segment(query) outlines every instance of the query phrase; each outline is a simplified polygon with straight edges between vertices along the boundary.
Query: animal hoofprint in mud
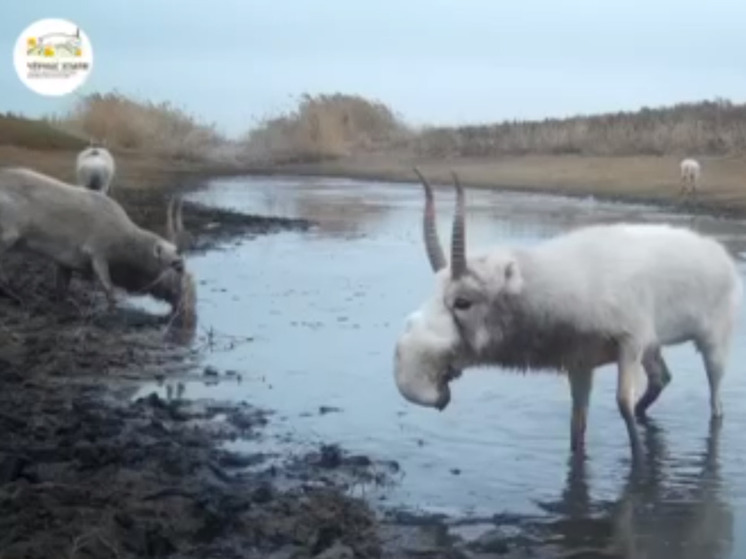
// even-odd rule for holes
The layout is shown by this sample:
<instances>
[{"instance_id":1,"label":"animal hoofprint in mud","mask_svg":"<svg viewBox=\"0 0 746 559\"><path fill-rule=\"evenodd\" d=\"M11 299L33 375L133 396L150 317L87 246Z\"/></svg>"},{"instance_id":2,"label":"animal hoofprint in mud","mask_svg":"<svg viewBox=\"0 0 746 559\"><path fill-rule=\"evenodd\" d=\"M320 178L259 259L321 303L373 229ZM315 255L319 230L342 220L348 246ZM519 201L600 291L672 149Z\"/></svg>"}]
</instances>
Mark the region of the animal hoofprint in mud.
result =
<instances>
[{"instance_id":1,"label":"animal hoofprint in mud","mask_svg":"<svg viewBox=\"0 0 746 559\"><path fill-rule=\"evenodd\" d=\"M24 168L0 168L0 254L12 249L26 250L49 258L57 264L56 292L62 298L66 293L74 270L89 278L95 278L103 289L110 306L115 306L115 285L136 294L148 294L171 304L171 315L194 321L194 280L185 267L185 261L177 242L182 232L175 229L173 223L181 224L181 216L167 218L167 240L135 224L118 202L101 193L65 183L49 176Z\"/></svg>"},{"instance_id":2,"label":"animal hoofprint in mud","mask_svg":"<svg viewBox=\"0 0 746 559\"><path fill-rule=\"evenodd\" d=\"M99 191L105 194L109 193L116 169L114 158L111 154L104 146L94 145L93 144L88 147L79 153L76 159L76 175L79 185L91 190Z\"/></svg>"},{"instance_id":3,"label":"animal hoofprint in mud","mask_svg":"<svg viewBox=\"0 0 746 559\"><path fill-rule=\"evenodd\" d=\"M639 445L634 416L642 417L672 378L661 353L661 347L692 341L701 354L709 382L711 416L721 417L720 383L726 368L734 323L742 300L743 286L732 258L720 243L687 229L660 224L618 224L586 226L529 247L497 247L467 258L464 219L464 193L455 173L456 209L453 224L450 266L446 260L437 237L432 189L425 178L415 169L425 189L423 228L426 251L436 278L433 292L417 311L410 314L396 343L394 361L395 382L402 396L412 403L444 410L452 400L449 385L466 367L492 365L522 371L555 370L568 374L572 402L570 448L577 453L583 449L593 370L603 365L616 362L618 375L616 395L619 411L626 425L632 453L638 455ZM635 404L636 379L641 371L647 374L647 390Z\"/></svg>"}]
</instances>

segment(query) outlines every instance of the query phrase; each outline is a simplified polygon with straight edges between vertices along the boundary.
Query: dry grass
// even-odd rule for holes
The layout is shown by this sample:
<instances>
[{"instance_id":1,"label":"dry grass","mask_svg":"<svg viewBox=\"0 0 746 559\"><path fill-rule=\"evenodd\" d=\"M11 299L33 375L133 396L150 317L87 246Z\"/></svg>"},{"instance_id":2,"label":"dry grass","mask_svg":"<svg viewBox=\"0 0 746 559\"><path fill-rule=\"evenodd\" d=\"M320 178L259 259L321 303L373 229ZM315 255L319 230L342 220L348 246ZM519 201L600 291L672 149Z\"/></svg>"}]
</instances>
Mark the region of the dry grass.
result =
<instances>
[{"instance_id":1,"label":"dry grass","mask_svg":"<svg viewBox=\"0 0 746 559\"><path fill-rule=\"evenodd\" d=\"M4 115L0 113L0 145L11 145L24 148L40 150L74 150L81 149L86 143L83 139L57 129L45 121L32 120L8 113Z\"/></svg>"},{"instance_id":2,"label":"dry grass","mask_svg":"<svg viewBox=\"0 0 746 559\"><path fill-rule=\"evenodd\" d=\"M91 95L83 98L66 114L39 120L32 120L12 115L0 116L0 165L17 165L30 167L69 182L75 181L74 170L75 158L79 150L86 146L90 139L105 140L117 160L117 186L126 188L151 187L166 184L177 176L234 173L237 166L237 146L219 135L213 128L167 103L142 102L114 93Z\"/></svg>"},{"instance_id":3,"label":"dry grass","mask_svg":"<svg viewBox=\"0 0 746 559\"><path fill-rule=\"evenodd\" d=\"M297 109L286 114L266 119L257 127L248 132L243 141L245 158L253 162L272 163L285 163L320 161L348 156L358 153L395 149L408 143L411 139L411 133L401 120L384 104L357 96L338 94L330 95L302 96Z\"/></svg>"},{"instance_id":4,"label":"dry grass","mask_svg":"<svg viewBox=\"0 0 746 559\"><path fill-rule=\"evenodd\" d=\"M59 129L84 137L105 141L114 149L144 152L162 157L194 161L206 161L217 160L225 153L227 141L216 131L214 125L204 124L191 115L167 102L155 103L133 99L114 92L104 94L97 93L83 97L67 114L49 119Z\"/></svg>"},{"instance_id":5,"label":"dry grass","mask_svg":"<svg viewBox=\"0 0 746 559\"><path fill-rule=\"evenodd\" d=\"M746 104L734 104L726 100L685 103L663 108L644 108L636 112L623 112L540 121L508 122L477 126L447 127L428 127L415 138L413 147L418 155L429 157L476 157L514 155L587 155L610 156L653 155L741 155L746 153Z\"/></svg>"},{"instance_id":6,"label":"dry grass","mask_svg":"<svg viewBox=\"0 0 746 559\"><path fill-rule=\"evenodd\" d=\"M72 181L74 154L81 146L80 137L106 139L117 157L123 186L154 186L176 174L238 174L243 172L294 173L413 181L412 166L418 164L436 181L447 182L453 167L469 185L653 200L669 200L678 192L678 162L683 154L698 156L703 165L702 195L709 206L746 212L746 106L723 101L682 104L669 108L537 122L508 122L485 126L427 128L416 132L384 104L353 95L303 95L294 111L264 120L236 143L221 137L213 128L167 103L140 102L115 93L91 95L83 99L65 116L43 122L0 116L0 164L24 164Z\"/></svg>"},{"instance_id":7,"label":"dry grass","mask_svg":"<svg viewBox=\"0 0 746 559\"><path fill-rule=\"evenodd\" d=\"M746 153L746 104L734 104L726 100L685 103L663 108L644 108L636 112L624 112L539 121L507 122L476 126L446 127L426 127L418 132L410 128L385 105L356 96L334 94L312 97L305 94L295 111L265 121L247 134L246 145L252 160L277 163L293 163L329 160L369 153L410 151L415 156L429 158L460 157L472 158L528 155L658 156L669 155L679 157L686 155L705 156L740 155Z\"/></svg>"}]
</instances>

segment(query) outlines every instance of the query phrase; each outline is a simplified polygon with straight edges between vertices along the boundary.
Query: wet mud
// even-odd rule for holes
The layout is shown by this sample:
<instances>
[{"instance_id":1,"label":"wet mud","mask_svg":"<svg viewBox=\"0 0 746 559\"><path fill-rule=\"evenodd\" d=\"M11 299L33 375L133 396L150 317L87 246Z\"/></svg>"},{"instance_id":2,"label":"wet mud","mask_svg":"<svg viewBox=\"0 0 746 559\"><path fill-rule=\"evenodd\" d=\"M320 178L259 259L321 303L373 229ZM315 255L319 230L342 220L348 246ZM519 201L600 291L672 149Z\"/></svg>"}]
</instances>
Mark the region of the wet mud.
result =
<instances>
[{"instance_id":1,"label":"wet mud","mask_svg":"<svg viewBox=\"0 0 746 559\"><path fill-rule=\"evenodd\" d=\"M283 473L275 464L262 469L263 455L240 455L221 449L220 443L238 438L258 438L269 414L248 404L238 406L209 401L165 400L153 394L133 401L138 381L164 378L193 366L199 360L199 349L165 341L162 317L128 307L109 310L98 287L76 277L64 302L55 300L52 264L25 253L9 253L2 257L2 272L7 281L0 292L0 555L3 559L65 557L69 559L147 557L377 557L382 553L374 515L364 503L348 495L340 481L323 477L330 470L345 469L345 458L333 463L308 458L294 484L275 482ZM242 215L184 203L185 224L198 240L194 250L205 250L237 234L257 235L285 229L307 229L310 222ZM161 191L125 192L118 195L136 223L161 231L168 197Z\"/></svg>"}]
</instances>

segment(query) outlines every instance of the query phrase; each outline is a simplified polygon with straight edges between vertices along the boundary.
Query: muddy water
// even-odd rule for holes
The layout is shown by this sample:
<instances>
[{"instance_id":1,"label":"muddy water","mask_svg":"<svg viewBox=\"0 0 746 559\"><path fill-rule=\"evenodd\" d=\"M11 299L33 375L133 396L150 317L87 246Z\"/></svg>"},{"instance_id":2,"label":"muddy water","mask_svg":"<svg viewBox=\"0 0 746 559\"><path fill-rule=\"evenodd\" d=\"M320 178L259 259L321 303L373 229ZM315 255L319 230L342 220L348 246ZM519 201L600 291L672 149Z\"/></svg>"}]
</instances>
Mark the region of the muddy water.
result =
<instances>
[{"instance_id":1,"label":"muddy water","mask_svg":"<svg viewBox=\"0 0 746 559\"><path fill-rule=\"evenodd\" d=\"M421 241L421 187L334 179L216 179L207 190L193 194L194 200L254 213L311 218L322 224L311 233L282 233L245 241L192 259L191 266L200 280L199 311L201 326L216 347L206 353L204 365L216 368L225 380L202 379L185 382L185 396L229 397L276 409L273 444L296 451L320 443L338 443L351 451L398 461L402 469L396 486L368 490L372 499L384 499L386 505L464 517L511 513L553 518L588 517L614 509L614 533L632 543L635 533L651 551L690 537L711 557L741 557L746 550L746 449L742 436L746 427L746 344L741 320L723 390L726 417L720 430L710 430L707 383L699 357L690 346L665 350L675 379L651 412L653 425L643 432L652 470L644 482L629 476L627 436L615 405L613 368L603 368L596 377L587 438L589 457L583 469L568 463L569 393L565 378L551 374L517 375L490 369L469 371L452 386L453 404L443 413L410 405L396 392L391 369L393 344L405 316L430 292L432 279ZM746 227L735 222L667 213L652 207L469 190L467 241L470 247L495 243L531 244L577 224L618 220L683 222L724 239L737 253L746 250ZM437 190L441 238L448 243L453 196L450 190Z\"/></svg>"}]
</instances>

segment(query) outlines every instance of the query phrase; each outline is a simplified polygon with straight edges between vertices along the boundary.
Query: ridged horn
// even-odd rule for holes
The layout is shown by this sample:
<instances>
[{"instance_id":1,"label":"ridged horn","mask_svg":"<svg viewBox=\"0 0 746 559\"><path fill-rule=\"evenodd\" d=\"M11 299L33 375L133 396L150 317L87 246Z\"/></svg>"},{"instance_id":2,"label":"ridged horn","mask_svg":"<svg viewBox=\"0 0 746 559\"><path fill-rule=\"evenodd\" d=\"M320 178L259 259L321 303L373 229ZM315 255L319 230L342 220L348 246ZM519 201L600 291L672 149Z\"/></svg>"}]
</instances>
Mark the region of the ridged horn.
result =
<instances>
[{"instance_id":1,"label":"ridged horn","mask_svg":"<svg viewBox=\"0 0 746 559\"><path fill-rule=\"evenodd\" d=\"M446 261L442 247L439 240L435 219L434 197L432 188L428 181L421 173L416 166L413 170L420 180L424 188L425 198L425 202L423 216L423 234L427 255L433 271L437 272L446 266Z\"/></svg>"},{"instance_id":2,"label":"ridged horn","mask_svg":"<svg viewBox=\"0 0 746 559\"><path fill-rule=\"evenodd\" d=\"M453 278L456 279L462 275L466 270L465 224L465 200L463 188L457 174L453 171L451 171L456 191L456 206L453 221L451 249L451 273Z\"/></svg>"},{"instance_id":3,"label":"ridged horn","mask_svg":"<svg viewBox=\"0 0 746 559\"><path fill-rule=\"evenodd\" d=\"M176 234L173 213L175 198L170 198L167 208L166 223L166 236L169 241L176 244Z\"/></svg>"}]
</instances>

